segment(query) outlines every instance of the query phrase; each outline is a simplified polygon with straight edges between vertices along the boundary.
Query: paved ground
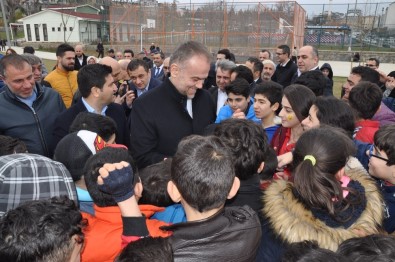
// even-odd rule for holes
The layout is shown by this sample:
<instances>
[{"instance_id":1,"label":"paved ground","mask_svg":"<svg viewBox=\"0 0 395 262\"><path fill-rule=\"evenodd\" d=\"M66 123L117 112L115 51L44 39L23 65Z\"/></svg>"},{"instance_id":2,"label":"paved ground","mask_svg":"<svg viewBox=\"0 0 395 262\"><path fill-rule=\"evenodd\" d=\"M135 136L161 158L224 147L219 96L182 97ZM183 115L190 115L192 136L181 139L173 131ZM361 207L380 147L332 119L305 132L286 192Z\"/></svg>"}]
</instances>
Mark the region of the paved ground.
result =
<instances>
[{"instance_id":1,"label":"paved ground","mask_svg":"<svg viewBox=\"0 0 395 262\"><path fill-rule=\"evenodd\" d=\"M320 61L319 65L321 66L324 63L329 63L332 67L334 74L334 76L347 77L352 67L358 65L357 63L346 62L338 61ZM36 55L41 58L46 59L52 60L56 60L56 56L55 53L49 52L40 51L36 51ZM387 74L392 71L395 71L395 65L393 64L385 63L381 63L380 65L380 69L387 73ZM22 54L23 52L23 48L19 47L12 47L18 54Z\"/></svg>"}]
</instances>

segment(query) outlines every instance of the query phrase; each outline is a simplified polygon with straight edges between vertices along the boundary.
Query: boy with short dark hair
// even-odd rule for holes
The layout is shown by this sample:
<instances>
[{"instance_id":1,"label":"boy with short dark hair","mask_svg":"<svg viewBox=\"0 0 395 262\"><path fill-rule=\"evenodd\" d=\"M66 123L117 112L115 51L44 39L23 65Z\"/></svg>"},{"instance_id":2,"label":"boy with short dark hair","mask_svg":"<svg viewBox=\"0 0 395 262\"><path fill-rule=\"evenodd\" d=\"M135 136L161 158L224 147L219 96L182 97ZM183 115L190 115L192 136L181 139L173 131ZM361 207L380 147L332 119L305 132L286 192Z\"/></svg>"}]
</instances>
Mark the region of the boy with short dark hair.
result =
<instances>
[{"instance_id":1,"label":"boy with short dark hair","mask_svg":"<svg viewBox=\"0 0 395 262\"><path fill-rule=\"evenodd\" d=\"M217 117L215 123L220 123L224 120L230 118L249 119L259 123L259 119L256 118L254 113L253 102L250 97L250 86L246 80L239 78L237 78L224 88L228 96L227 101L227 105L223 106L220 110Z\"/></svg>"},{"instance_id":2,"label":"boy with short dark hair","mask_svg":"<svg viewBox=\"0 0 395 262\"><path fill-rule=\"evenodd\" d=\"M379 179L379 186L382 192L386 206L385 218L383 224L385 230L389 233L395 232L395 124L391 125L383 126L374 134L374 143L368 152L369 158L369 173L370 175Z\"/></svg>"},{"instance_id":3,"label":"boy with short dark hair","mask_svg":"<svg viewBox=\"0 0 395 262\"><path fill-rule=\"evenodd\" d=\"M349 96L349 105L353 108L355 112L356 122L355 126L356 126L354 133L353 138L360 141L372 144L374 135L379 128L379 122L372 120L373 117L380 108L382 97L382 91L377 85L370 82L364 81L360 81L356 86L351 89Z\"/></svg>"},{"instance_id":4,"label":"boy with short dark hair","mask_svg":"<svg viewBox=\"0 0 395 262\"><path fill-rule=\"evenodd\" d=\"M262 126L265 130L269 143L270 143L275 132L281 124L281 118L278 122L276 119L277 115L281 109L281 102L283 94L283 90L282 86L274 82L270 81L256 85L255 91L254 102L253 106L256 117L261 120Z\"/></svg>"},{"instance_id":5,"label":"boy with short dark hair","mask_svg":"<svg viewBox=\"0 0 395 262\"><path fill-rule=\"evenodd\" d=\"M241 181L240 188L235 197L227 201L226 206L239 206L248 205L254 210L259 213L262 208L262 192L260 188L260 180L259 173L264 169L264 163L269 146L265 132L261 125L245 119L228 119L219 124L214 131L214 135L220 138L223 143L231 150L232 156L232 165L234 165L236 177Z\"/></svg>"},{"instance_id":6,"label":"boy with short dark hair","mask_svg":"<svg viewBox=\"0 0 395 262\"><path fill-rule=\"evenodd\" d=\"M175 261L210 261L214 260L221 261L254 261L261 236L260 223L257 215L249 206L237 207L224 207L226 200L231 198L236 194L240 184L239 180L235 175L235 171L229 149L224 145L218 137L212 137L190 136L180 142L176 153L173 158L171 180L168 185L168 191L174 202L181 202L184 207L188 222L176 224L161 228L173 232L170 241L173 249Z\"/></svg>"}]
</instances>

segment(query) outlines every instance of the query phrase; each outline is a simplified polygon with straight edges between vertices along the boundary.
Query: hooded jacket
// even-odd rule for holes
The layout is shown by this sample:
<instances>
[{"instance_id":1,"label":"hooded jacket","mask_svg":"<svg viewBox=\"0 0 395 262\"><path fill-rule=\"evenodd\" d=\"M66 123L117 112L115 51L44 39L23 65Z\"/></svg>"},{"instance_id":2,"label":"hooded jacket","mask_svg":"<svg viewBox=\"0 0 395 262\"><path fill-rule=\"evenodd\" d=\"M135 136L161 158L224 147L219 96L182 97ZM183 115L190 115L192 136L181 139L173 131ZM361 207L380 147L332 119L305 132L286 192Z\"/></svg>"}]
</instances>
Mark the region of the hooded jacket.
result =
<instances>
[{"instance_id":1,"label":"hooded jacket","mask_svg":"<svg viewBox=\"0 0 395 262\"><path fill-rule=\"evenodd\" d=\"M278 180L271 184L265 193L263 214L264 214L266 221L262 223L262 235L266 239L262 239L258 257L260 261L278 261L281 257L283 249L287 244L307 240L315 240L321 248L329 249L333 251L337 250L339 244L350 238L379 233L379 228L381 227L384 213L383 206L383 200L375 182L367 174L363 168L357 168L350 170L346 170L346 175L351 178L351 181L357 181L364 189L366 201L366 206L361 212L359 216L354 217L350 220L340 226L328 226L328 220L323 221L317 216L313 215L313 211L306 208L294 195L292 191L292 183L282 180Z\"/></svg>"}]
</instances>

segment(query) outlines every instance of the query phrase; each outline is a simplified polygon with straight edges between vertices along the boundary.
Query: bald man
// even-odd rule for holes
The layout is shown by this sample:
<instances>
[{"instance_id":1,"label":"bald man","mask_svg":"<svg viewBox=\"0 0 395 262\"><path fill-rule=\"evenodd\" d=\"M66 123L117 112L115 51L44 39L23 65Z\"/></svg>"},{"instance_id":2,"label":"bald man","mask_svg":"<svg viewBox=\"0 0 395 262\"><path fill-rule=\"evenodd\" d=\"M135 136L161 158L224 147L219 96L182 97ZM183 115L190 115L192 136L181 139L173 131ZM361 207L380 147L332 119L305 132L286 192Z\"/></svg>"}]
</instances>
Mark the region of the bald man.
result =
<instances>
[{"instance_id":1,"label":"bald man","mask_svg":"<svg viewBox=\"0 0 395 262\"><path fill-rule=\"evenodd\" d=\"M74 70L78 70L77 71L84 66L87 65L87 56L82 52L84 52L83 45L79 44L77 44L74 49L75 49L75 59Z\"/></svg>"}]
</instances>

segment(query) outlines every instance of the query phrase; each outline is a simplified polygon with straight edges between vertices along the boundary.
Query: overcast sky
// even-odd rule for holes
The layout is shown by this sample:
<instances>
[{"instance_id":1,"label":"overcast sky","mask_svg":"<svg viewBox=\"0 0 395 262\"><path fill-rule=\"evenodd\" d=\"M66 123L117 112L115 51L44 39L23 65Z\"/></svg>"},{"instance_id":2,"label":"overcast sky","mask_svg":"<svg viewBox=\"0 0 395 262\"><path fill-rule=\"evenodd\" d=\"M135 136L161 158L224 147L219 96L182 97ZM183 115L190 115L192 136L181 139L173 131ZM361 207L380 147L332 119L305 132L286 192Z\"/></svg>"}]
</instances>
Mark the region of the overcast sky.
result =
<instances>
[{"instance_id":1,"label":"overcast sky","mask_svg":"<svg viewBox=\"0 0 395 262\"><path fill-rule=\"evenodd\" d=\"M330 10L345 13L347 10L347 4L349 4L349 9L354 8L355 4L359 4L357 8L364 10L368 9L370 13L371 12L375 12L376 7L376 3L380 3L377 13L381 11L382 7L387 7L390 3L395 1L366 0L332 0L332 6ZM314 0L297 0L298 3L301 4L308 14L316 14L321 13L323 8L323 4L325 4L325 10L327 10L329 6L330 0L320 0L322 1ZM246 0L224 0L228 3L261 3L263 4L268 3L272 3L275 1L268 1L262 0L258 1ZM177 0L181 4L186 4L193 3L197 4L209 2L215 2L212 0ZM173 0L157 0L161 3L166 2L173 2ZM371 5L365 5L369 3Z\"/></svg>"}]
</instances>

